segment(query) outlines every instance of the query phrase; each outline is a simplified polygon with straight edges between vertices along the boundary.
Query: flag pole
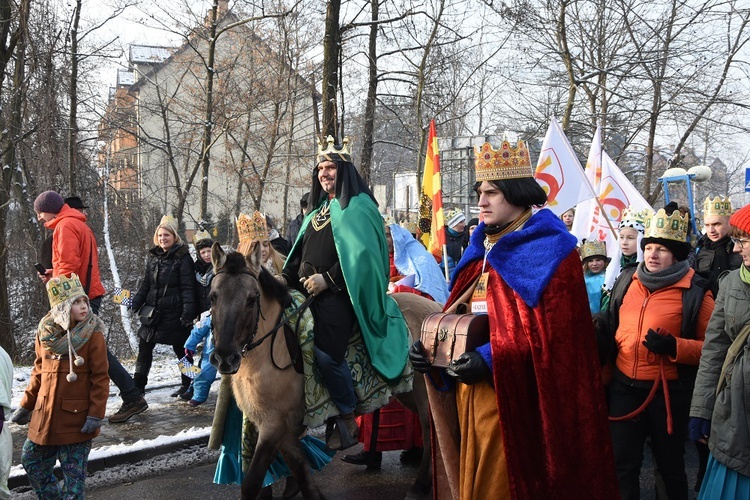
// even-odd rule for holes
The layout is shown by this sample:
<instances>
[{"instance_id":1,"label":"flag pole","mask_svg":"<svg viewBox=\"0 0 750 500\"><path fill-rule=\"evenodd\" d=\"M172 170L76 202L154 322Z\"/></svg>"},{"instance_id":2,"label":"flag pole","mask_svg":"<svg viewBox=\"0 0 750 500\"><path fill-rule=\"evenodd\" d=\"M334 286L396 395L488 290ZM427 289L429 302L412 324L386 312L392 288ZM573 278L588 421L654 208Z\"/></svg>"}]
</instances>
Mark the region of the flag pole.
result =
<instances>
[{"instance_id":1,"label":"flag pole","mask_svg":"<svg viewBox=\"0 0 750 500\"><path fill-rule=\"evenodd\" d=\"M615 240L617 239L617 234L610 220L605 212L600 200L598 196L595 196L595 199L598 206L600 210L602 215L606 221L610 229Z\"/></svg>"},{"instance_id":2,"label":"flag pole","mask_svg":"<svg viewBox=\"0 0 750 500\"><path fill-rule=\"evenodd\" d=\"M448 269L447 252L447 245L443 242L442 249L442 253L444 265L444 269L446 282L450 281Z\"/></svg>"}]
</instances>

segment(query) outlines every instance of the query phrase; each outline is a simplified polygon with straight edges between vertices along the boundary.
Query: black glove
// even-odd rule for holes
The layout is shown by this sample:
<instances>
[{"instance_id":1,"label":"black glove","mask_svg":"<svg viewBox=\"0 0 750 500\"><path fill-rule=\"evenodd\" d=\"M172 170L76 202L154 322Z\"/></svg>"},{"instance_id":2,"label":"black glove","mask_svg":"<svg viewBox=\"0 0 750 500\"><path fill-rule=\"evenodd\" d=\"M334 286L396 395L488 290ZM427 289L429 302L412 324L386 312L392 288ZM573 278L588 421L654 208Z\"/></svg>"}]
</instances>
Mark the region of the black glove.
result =
<instances>
[{"instance_id":1,"label":"black glove","mask_svg":"<svg viewBox=\"0 0 750 500\"><path fill-rule=\"evenodd\" d=\"M181 318L180 321L181 326L185 328L191 327L191 329L193 325L193 321L191 319L187 319Z\"/></svg>"},{"instance_id":2,"label":"black glove","mask_svg":"<svg viewBox=\"0 0 750 500\"><path fill-rule=\"evenodd\" d=\"M481 355L475 351L468 351L452 362L450 367L445 370L448 374L464 384L471 385L485 380L490 381L492 378L492 371Z\"/></svg>"},{"instance_id":3,"label":"black glove","mask_svg":"<svg viewBox=\"0 0 750 500\"><path fill-rule=\"evenodd\" d=\"M649 329L645 339L642 343L648 350L656 354L664 355L668 355L672 357L676 357L676 340L674 336L667 332L663 334L659 333L653 329Z\"/></svg>"},{"instance_id":4,"label":"black glove","mask_svg":"<svg viewBox=\"0 0 750 500\"><path fill-rule=\"evenodd\" d=\"M414 369L420 373L424 373L430 370L432 367L431 363L424 354L424 349L421 340L416 340L412 345L409 351L408 355Z\"/></svg>"},{"instance_id":5,"label":"black glove","mask_svg":"<svg viewBox=\"0 0 750 500\"><path fill-rule=\"evenodd\" d=\"M19 425L25 425L29 423L31 416L32 412L20 406L14 413L11 418L11 421Z\"/></svg>"}]
</instances>

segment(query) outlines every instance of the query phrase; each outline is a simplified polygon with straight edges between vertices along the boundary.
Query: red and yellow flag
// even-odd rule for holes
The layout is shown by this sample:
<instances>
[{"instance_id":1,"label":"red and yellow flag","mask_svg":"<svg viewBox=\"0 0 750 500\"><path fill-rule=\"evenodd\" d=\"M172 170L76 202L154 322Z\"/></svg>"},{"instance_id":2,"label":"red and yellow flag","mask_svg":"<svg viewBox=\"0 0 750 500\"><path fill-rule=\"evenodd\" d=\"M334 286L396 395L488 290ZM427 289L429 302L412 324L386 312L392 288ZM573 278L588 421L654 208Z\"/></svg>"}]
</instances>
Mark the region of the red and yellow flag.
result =
<instances>
[{"instance_id":1,"label":"red and yellow flag","mask_svg":"<svg viewBox=\"0 0 750 500\"><path fill-rule=\"evenodd\" d=\"M442 259L443 248L446 242L445 229L445 221L442 200L442 193L438 144L434 120L430 123L423 177L422 194L431 201L432 209L432 214L429 234L424 232L420 238L427 248L436 258L439 263Z\"/></svg>"}]
</instances>

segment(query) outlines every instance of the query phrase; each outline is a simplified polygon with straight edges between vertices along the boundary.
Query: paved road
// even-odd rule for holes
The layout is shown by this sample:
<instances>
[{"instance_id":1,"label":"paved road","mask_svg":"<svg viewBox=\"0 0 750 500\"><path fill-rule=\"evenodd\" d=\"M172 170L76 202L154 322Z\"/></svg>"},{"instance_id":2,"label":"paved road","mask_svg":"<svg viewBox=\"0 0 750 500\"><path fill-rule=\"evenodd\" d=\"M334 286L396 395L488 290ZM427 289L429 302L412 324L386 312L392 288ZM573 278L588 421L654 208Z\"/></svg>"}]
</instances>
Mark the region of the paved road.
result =
<instances>
[{"instance_id":1,"label":"paved road","mask_svg":"<svg viewBox=\"0 0 750 500\"><path fill-rule=\"evenodd\" d=\"M117 484L91 489L87 493L87 498L94 500L170 499L175 498L189 499L226 498L239 498L239 486L217 485L212 483L215 466L215 456L204 456L202 463L180 468L144 478L120 480ZM335 456L330 465L314 476L323 493L328 499L387 500L403 498L416 474L416 469L400 465L398 452L386 452L383 457L382 469L378 471L366 471L364 467L351 466L340 461L340 453ZM641 479L641 498L647 500L655 499L653 468L647 449ZM697 457L693 443L686 443L686 459L688 479L691 486L689 499L696 497L692 489L697 468ZM274 486L274 498L281 498L283 481ZM351 452L357 452L360 448L353 448Z\"/></svg>"},{"instance_id":2,"label":"paved road","mask_svg":"<svg viewBox=\"0 0 750 500\"><path fill-rule=\"evenodd\" d=\"M349 465L341 462L339 453L323 471L314 474L315 479L327 499L381 500L402 499L417 473L415 468L402 466L399 461L399 452L384 453L381 471L368 471L363 467ZM210 463L183 468L158 475L133 481L121 482L115 485L87 490L87 499L93 500L138 499L212 499L239 498L240 488L236 485L220 485L212 484L215 467L215 460ZM274 485L274 498L281 498L284 485L284 480ZM359 448L354 448L352 452L356 452Z\"/></svg>"}]
</instances>

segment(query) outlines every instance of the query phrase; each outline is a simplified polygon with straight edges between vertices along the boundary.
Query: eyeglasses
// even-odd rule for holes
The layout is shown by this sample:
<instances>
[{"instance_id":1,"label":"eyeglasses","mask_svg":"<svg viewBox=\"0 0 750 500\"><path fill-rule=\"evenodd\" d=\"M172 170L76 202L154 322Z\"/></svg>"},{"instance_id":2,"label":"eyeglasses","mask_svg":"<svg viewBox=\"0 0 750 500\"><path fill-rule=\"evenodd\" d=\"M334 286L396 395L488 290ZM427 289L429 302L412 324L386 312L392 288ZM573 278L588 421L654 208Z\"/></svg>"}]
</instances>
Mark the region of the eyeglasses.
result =
<instances>
[{"instance_id":1,"label":"eyeglasses","mask_svg":"<svg viewBox=\"0 0 750 500\"><path fill-rule=\"evenodd\" d=\"M743 249L745 244L750 243L750 240L730 237L730 241L731 240L733 244L738 245L740 249Z\"/></svg>"}]
</instances>

